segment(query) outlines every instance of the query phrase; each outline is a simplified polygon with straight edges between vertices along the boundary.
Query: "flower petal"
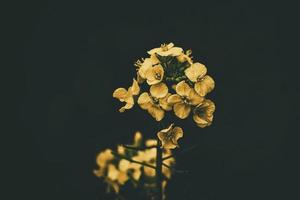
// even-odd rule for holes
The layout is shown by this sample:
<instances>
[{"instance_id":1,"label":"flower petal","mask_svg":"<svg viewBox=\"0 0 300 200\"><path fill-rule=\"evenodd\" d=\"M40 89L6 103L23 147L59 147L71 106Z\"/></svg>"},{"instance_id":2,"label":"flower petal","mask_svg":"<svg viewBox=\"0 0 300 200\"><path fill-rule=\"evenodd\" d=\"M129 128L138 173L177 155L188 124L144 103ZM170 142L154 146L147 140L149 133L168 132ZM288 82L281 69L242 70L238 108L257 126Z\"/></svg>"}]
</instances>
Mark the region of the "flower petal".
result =
<instances>
[{"instance_id":1,"label":"flower petal","mask_svg":"<svg viewBox=\"0 0 300 200\"><path fill-rule=\"evenodd\" d=\"M190 80L193 82L197 82L198 79L203 77L207 73L207 69L206 69L205 65L204 65L200 63L195 63L190 66L190 67L185 70L185 74L189 79Z\"/></svg>"},{"instance_id":2,"label":"flower petal","mask_svg":"<svg viewBox=\"0 0 300 200\"><path fill-rule=\"evenodd\" d=\"M174 105L174 112L176 116L182 119L183 119L187 118L191 110L191 107L190 106L183 103L178 103Z\"/></svg>"},{"instance_id":3,"label":"flower petal","mask_svg":"<svg viewBox=\"0 0 300 200\"><path fill-rule=\"evenodd\" d=\"M150 89L150 93L153 97L157 98L161 98L165 97L168 93L168 88L166 84L161 82L161 83L156 84L151 86Z\"/></svg>"},{"instance_id":4,"label":"flower petal","mask_svg":"<svg viewBox=\"0 0 300 200\"><path fill-rule=\"evenodd\" d=\"M193 88L192 90L191 88L190 93L188 97L192 105L197 105L201 103L204 99L203 97L202 97L197 93L196 92Z\"/></svg>"},{"instance_id":5,"label":"flower petal","mask_svg":"<svg viewBox=\"0 0 300 200\"><path fill-rule=\"evenodd\" d=\"M170 95L167 100L167 101L170 105L174 105L174 104L182 102L182 101L181 97L177 94L172 94L174 95Z\"/></svg>"},{"instance_id":6,"label":"flower petal","mask_svg":"<svg viewBox=\"0 0 300 200\"><path fill-rule=\"evenodd\" d=\"M191 88L190 87L185 81L183 81L179 82L176 86L176 90L177 94L179 94L181 96L188 96L190 92Z\"/></svg>"},{"instance_id":7,"label":"flower petal","mask_svg":"<svg viewBox=\"0 0 300 200\"><path fill-rule=\"evenodd\" d=\"M152 63L150 58L146 58L142 64L138 71L139 75L144 79L145 79L147 70L151 68L152 67Z\"/></svg>"},{"instance_id":8,"label":"flower petal","mask_svg":"<svg viewBox=\"0 0 300 200\"><path fill-rule=\"evenodd\" d=\"M140 91L140 88L136 80L134 78L133 81L131 88L131 94L134 95L138 95Z\"/></svg>"},{"instance_id":9,"label":"flower petal","mask_svg":"<svg viewBox=\"0 0 300 200\"><path fill-rule=\"evenodd\" d=\"M152 105L152 101L151 98L147 92L142 93L139 97L138 100L139 101L137 101L141 108L145 110L146 110Z\"/></svg>"},{"instance_id":10,"label":"flower petal","mask_svg":"<svg viewBox=\"0 0 300 200\"><path fill-rule=\"evenodd\" d=\"M194 87L197 93L201 96L205 96L205 95L213 90L215 86L215 83L211 76L206 75L203 79L196 83Z\"/></svg>"},{"instance_id":11,"label":"flower petal","mask_svg":"<svg viewBox=\"0 0 300 200\"><path fill-rule=\"evenodd\" d=\"M164 117L164 110L159 107L155 105L153 105L149 107L148 110L149 114L154 118L155 118L156 121L161 121Z\"/></svg>"},{"instance_id":12,"label":"flower petal","mask_svg":"<svg viewBox=\"0 0 300 200\"><path fill-rule=\"evenodd\" d=\"M174 135L173 142L177 144L177 140L183 137L183 129L180 127L174 127L173 131Z\"/></svg>"},{"instance_id":13,"label":"flower petal","mask_svg":"<svg viewBox=\"0 0 300 200\"><path fill-rule=\"evenodd\" d=\"M157 48L152 49L146 52L150 55L160 52L161 51L162 51L161 47L157 47L159 48Z\"/></svg>"},{"instance_id":14,"label":"flower petal","mask_svg":"<svg viewBox=\"0 0 300 200\"><path fill-rule=\"evenodd\" d=\"M162 108L167 111L173 110L172 109L172 105L170 105L167 101L167 99L172 95L169 93L163 98L159 99L159 104L161 107Z\"/></svg>"},{"instance_id":15,"label":"flower petal","mask_svg":"<svg viewBox=\"0 0 300 200\"><path fill-rule=\"evenodd\" d=\"M123 102L127 95L127 90L124 88L117 88L113 93L113 97L118 99Z\"/></svg>"}]
</instances>

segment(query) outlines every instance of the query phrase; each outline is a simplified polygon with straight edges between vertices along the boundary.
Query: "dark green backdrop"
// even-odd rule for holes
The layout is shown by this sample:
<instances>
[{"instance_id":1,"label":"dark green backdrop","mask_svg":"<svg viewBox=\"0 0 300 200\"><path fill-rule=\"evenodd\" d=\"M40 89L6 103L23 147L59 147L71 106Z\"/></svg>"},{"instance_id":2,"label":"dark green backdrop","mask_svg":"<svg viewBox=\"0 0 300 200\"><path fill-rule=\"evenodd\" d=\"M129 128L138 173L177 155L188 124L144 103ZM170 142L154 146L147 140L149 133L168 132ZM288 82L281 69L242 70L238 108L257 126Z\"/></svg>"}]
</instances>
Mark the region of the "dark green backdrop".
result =
<instances>
[{"instance_id":1,"label":"dark green backdrop","mask_svg":"<svg viewBox=\"0 0 300 200\"><path fill-rule=\"evenodd\" d=\"M178 168L190 170L190 175L176 175L170 185L168 191L170 199L232 200L285 199L292 196L294 187L291 182L293 176L291 163L287 152L290 148L288 141L293 105L290 101L287 70L283 67L281 57L282 49L280 5L237 1L218 3L201 2L190 4L186 2L171 3L163 2L157 3L149 1L142 3L87 1L42 1L32 1L19 3L14 12L12 33L16 59L13 60L22 69L16 76L18 81L14 83L16 96L17 124L13 129L14 133L17 159L12 158L17 176L11 183L16 189L11 192L26 199L55 200L88 200L103 199L103 184L91 174L95 166L95 155L102 149L130 141L135 130L140 130L149 136L156 131L155 122L149 115L139 109L120 114L116 111L120 106L119 101L112 99L112 91L119 86L129 86L135 71L133 64L138 58L146 56L146 51L165 42L172 42L186 49L192 48L195 59L205 63L216 82L216 88L210 96L216 103L217 108L213 125L205 129L196 128L192 122L187 122L184 127L186 136L180 141L183 148L199 142L199 147L187 155L178 159Z\"/></svg>"}]
</instances>

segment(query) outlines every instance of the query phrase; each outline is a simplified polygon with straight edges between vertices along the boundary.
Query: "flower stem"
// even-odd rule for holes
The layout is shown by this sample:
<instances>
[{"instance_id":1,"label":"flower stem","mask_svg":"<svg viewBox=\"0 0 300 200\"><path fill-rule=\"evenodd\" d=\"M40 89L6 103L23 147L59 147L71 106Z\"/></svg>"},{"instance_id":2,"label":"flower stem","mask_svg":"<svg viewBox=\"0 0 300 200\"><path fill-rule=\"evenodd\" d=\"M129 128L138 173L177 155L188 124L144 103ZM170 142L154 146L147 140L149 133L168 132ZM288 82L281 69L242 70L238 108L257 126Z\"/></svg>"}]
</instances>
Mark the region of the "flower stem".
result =
<instances>
[{"instance_id":1,"label":"flower stem","mask_svg":"<svg viewBox=\"0 0 300 200\"><path fill-rule=\"evenodd\" d=\"M157 144L158 144L156 148L157 148L156 161L156 177L157 193L157 200L161 200L163 199L162 186L162 177L163 179L162 172L162 148L160 148L160 141L157 137Z\"/></svg>"}]
</instances>

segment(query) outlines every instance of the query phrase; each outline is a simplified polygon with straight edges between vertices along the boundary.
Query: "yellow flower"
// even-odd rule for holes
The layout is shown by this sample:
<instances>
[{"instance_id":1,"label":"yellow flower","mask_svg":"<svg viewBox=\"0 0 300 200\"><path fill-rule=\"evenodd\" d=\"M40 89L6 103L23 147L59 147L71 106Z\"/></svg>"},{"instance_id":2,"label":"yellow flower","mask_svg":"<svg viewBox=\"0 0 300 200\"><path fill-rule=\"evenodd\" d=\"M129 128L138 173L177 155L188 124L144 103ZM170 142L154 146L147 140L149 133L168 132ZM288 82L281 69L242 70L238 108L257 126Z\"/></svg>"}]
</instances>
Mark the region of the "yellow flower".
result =
<instances>
[{"instance_id":1,"label":"yellow flower","mask_svg":"<svg viewBox=\"0 0 300 200\"><path fill-rule=\"evenodd\" d=\"M113 93L113 97L118 99L122 102L124 102L127 104L118 110L121 112L124 112L125 110L130 109L132 108L134 104L134 100L133 96L138 95L140 91L139 85L135 79L133 79L133 81L132 86L127 89L129 90L127 90L124 88L120 88L116 89Z\"/></svg>"},{"instance_id":2,"label":"yellow flower","mask_svg":"<svg viewBox=\"0 0 300 200\"><path fill-rule=\"evenodd\" d=\"M195 83L194 87L196 92L201 96L205 96L206 94L210 92L214 89L215 85L214 81L210 76L206 75L207 71L207 69L204 64L199 63L195 63L185 70L185 74L189 79L191 81Z\"/></svg>"},{"instance_id":3,"label":"yellow flower","mask_svg":"<svg viewBox=\"0 0 300 200\"><path fill-rule=\"evenodd\" d=\"M198 126L202 128L206 127L207 126L211 125L213 118L213 114L215 110L215 105L211 100L207 99L206 99L194 109L194 113L193 118L197 125Z\"/></svg>"},{"instance_id":4,"label":"yellow flower","mask_svg":"<svg viewBox=\"0 0 300 200\"><path fill-rule=\"evenodd\" d=\"M146 92L142 93L139 97L138 99L138 103L142 109L147 110L152 117L159 121L163 119L165 113L165 109L167 112L173 108L167 103L167 100L170 95L168 92L168 88L166 84L164 83L158 83L160 84L152 85L150 88L150 94Z\"/></svg>"},{"instance_id":5,"label":"yellow flower","mask_svg":"<svg viewBox=\"0 0 300 200\"><path fill-rule=\"evenodd\" d=\"M94 170L94 174L98 177L100 177L104 175L104 172L106 168L108 163L112 160L114 159L114 155L112 153L111 149L106 149L106 150L99 153L96 159L96 162L99 167L99 169L98 170Z\"/></svg>"},{"instance_id":6,"label":"yellow flower","mask_svg":"<svg viewBox=\"0 0 300 200\"><path fill-rule=\"evenodd\" d=\"M176 116L182 119L183 119L187 118L191 110L191 106L195 106L199 104L203 101L203 97L202 97L196 93L194 89L189 86L185 81L180 81L176 86L176 93L178 94L174 94L169 97L167 101L170 105L174 105L174 112Z\"/></svg>"},{"instance_id":7,"label":"yellow flower","mask_svg":"<svg viewBox=\"0 0 300 200\"><path fill-rule=\"evenodd\" d=\"M98 156L97 157L96 161L98 165L98 166L103 167L105 167L107 163L108 162L114 159L114 155L112 153L111 149L107 149L104 151L100 152Z\"/></svg>"},{"instance_id":8,"label":"yellow flower","mask_svg":"<svg viewBox=\"0 0 300 200\"><path fill-rule=\"evenodd\" d=\"M151 55L150 58L147 58L142 61L144 62L139 61L138 65L137 63L138 69L138 74L141 78L142 79L146 79L146 74L147 70L153 67L154 66L159 64L160 62L156 56L155 55Z\"/></svg>"},{"instance_id":9,"label":"yellow flower","mask_svg":"<svg viewBox=\"0 0 300 200\"><path fill-rule=\"evenodd\" d=\"M178 142L176 141L182 137L183 137L183 132L182 128L178 127L174 127L173 129L174 124L171 124L169 127L158 132L157 135L161 143L162 148L169 149L173 149L177 147L178 147Z\"/></svg>"},{"instance_id":10,"label":"yellow flower","mask_svg":"<svg viewBox=\"0 0 300 200\"><path fill-rule=\"evenodd\" d=\"M157 65L146 70L145 75L145 79L146 77L147 82L149 85L153 85L158 83L162 81L164 75L164 71L162 66L160 65L161 64Z\"/></svg>"},{"instance_id":11,"label":"yellow flower","mask_svg":"<svg viewBox=\"0 0 300 200\"><path fill-rule=\"evenodd\" d=\"M182 48L176 47L175 48L173 43L168 43L170 44L165 45L167 44L162 44L161 47L152 49L153 50L148 51L148 54L153 55L153 54L157 54L161 56L179 56L182 52L183 51Z\"/></svg>"}]
</instances>

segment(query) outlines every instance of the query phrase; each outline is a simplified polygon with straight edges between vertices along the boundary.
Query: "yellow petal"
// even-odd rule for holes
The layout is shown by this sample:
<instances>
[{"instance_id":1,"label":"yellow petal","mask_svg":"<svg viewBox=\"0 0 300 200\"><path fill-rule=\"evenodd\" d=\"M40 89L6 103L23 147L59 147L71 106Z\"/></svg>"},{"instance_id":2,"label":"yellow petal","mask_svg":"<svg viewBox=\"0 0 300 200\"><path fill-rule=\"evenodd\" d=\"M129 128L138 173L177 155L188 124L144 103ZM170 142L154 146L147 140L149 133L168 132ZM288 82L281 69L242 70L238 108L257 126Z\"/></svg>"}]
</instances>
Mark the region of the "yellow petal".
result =
<instances>
[{"instance_id":1,"label":"yellow petal","mask_svg":"<svg viewBox=\"0 0 300 200\"><path fill-rule=\"evenodd\" d=\"M129 178L126 172L122 172L122 170L119 174L118 179L117 180L120 185L124 185L125 183Z\"/></svg>"},{"instance_id":2,"label":"yellow petal","mask_svg":"<svg viewBox=\"0 0 300 200\"><path fill-rule=\"evenodd\" d=\"M178 47L174 47L166 51L160 51L156 53L162 56L175 56L173 57L178 56L183 52L183 49Z\"/></svg>"},{"instance_id":3,"label":"yellow petal","mask_svg":"<svg viewBox=\"0 0 300 200\"><path fill-rule=\"evenodd\" d=\"M111 181L117 180L119 173L119 172L116 167L112 164L109 164L108 167L108 172L107 177L111 180L113 180Z\"/></svg>"},{"instance_id":4,"label":"yellow petal","mask_svg":"<svg viewBox=\"0 0 300 200\"><path fill-rule=\"evenodd\" d=\"M138 71L139 75L144 79L146 79L146 73L148 69L152 68L152 63L150 58L146 58L142 64Z\"/></svg>"},{"instance_id":5,"label":"yellow petal","mask_svg":"<svg viewBox=\"0 0 300 200\"><path fill-rule=\"evenodd\" d=\"M119 161L119 170L125 172L129 169L130 165L130 162L128 160L122 159Z\"/></svg>"},{"instance_id":6,"label":"yellow petal","mask_svg":"<svg viewBox=\"0 0 300 200\"><path fill-rule=\"evenodd\" d=\"M205 96L205 95L213 90L215 86L215 82L214 81L210 76L206 75L203 79L196 83L194 87L197 93L201 96Z\"/></svg>"},{"instance_id":7,"label":"yellow petal","mask_svg":"<svg viewBox=\"0 0 300 200\"><path fill-rule=\"evenodd\" d=\"M190 93L188 97L192 105L198 105L205 99L202 97L197 93L196 92L193 88L192 90L191 88Z\"/></svg>"},{"instance_id":8,"label":"yellow petal","mask_svg":"<svg viewBox=\"0 0 300 200\"><path fill-rule=\"evenodd\" d=\"M161 82L161 83L156 84L151 86L150 89L150 93L153 97L157 98L161 98L165 97L168 93L168 88L166 84Z\"/></svg>"},{"instance_id":9,"label":"yellow petal","mask_svg":"<svg viewBox=\"0 0 300 200\"><path fill-rule=\"evenodd\" d=\"M146 76L147 82L149 85L153 85L159 83L163 79L164 73L163 67L161 65L157 65L153 67L148 70L147 69Z\"/></svg>"},{"instance_id":10,"label":"yellow petal","mask_svg":"<svg viewBox=\"0 0 300 200\"><path fill-rule=\"evenodd\" d=\"M176 90L177 94L179 94L181 96L188 96L190 92L191 88L190 87L187 83L184 82L186 81L183 81L179 82L176 86Z\"/></svg>"},{"instance_id":11,"label":"yellow petal","mask_svg":"<svg viewBox=\"0 0 300 200\"><path fill-rule=\"evenodd\" d=\"M146 52L150 55L154 54L161 51L163 50L159 47L160 48L155 48L148 51Z\"/></svg>"},{"instance_id":12,"label":"yellow petal","mask_svg":"<svg viewBox=\"0 0 300 200\"><path fill-rule=\"evenodd\" d=\"M164 117L164 110L159 107L155 105L153 105L149 107L148 110L149 114L154 118L155 118L156 121L161 121Z\"/></svg>"},{"instance_id":13,"label":"yellow petal","mask_svg":"<svg viewBox=\"0 0 300 200\"><path fill-rule=\"evenodd\" d=\"M134 78L133 81L131 88L131 94L134 95L138 95L140 91L140 88L136 80Z\"/></svg>"},{"instance_id":14,"label":"yellow petal","mask_svg":"<svg viewBox=\"0 0 300 200\"><path fill-rule=\"evenodd\" d=\"M169 49L173 48L174 46L174 42L173 44L172 42L168 44L167 47Z\"/></svg>"},{"instance_id":15,"label":"yellow petal","mask_svg":"<svg viewBox=\"0 0 300 200\"><path fill-rule=\"evenodd\" d=\"M163 98L159 99L159 104L161 107L162 108L167 111L168 111L172 110L172 106L167 102L167 99L172 95L169 93Z\"/></svg>"},{"instance_id":16,"label":"yellow petal","mask_svg":"<svg viewBox=\"0 0 300 200\"><path fill-rule=\"evenodd\" d=\"M200 63L195 63L190 66L190 67L185 70L185 74L189 79L190 80L193 82L197 82L197 80L203 77L207 73L207 69L206 69L205 65L204 65Z\"/></svg>"},{"instance_id":17,"label":"yellow petal","mask_svg":"<svg viewBox=\"0 0 300 200\"><path fill-rule=\"evenodd\" d=\"M174 133L174 137L172 139L173 143L176 144L177 144L177 140L183 137L183 131L181 127L174 127L173 131Z\"/></svg>"},{"instance_id":18,"label":"yellow petal","mask_svg":"<svg viewBox=\"0 0 300 200\"><path fill-rule=\"evenodd\" d=\"M158 145L157 144L157 140L155 139L149 139L147 140L146 140L145 144L147 147L152 146Z\"/></svg>"},{"instance_id":19,"label":"yellow petal","mask_svg":"<svg viewBox=\"0 0 300 200\"><path fill-rule=\"evenodd\" d=\"M125 106L124 106L119 109L119 112L123 112L127 110L132 108L134 104L134 100L132 96L127 97L124 101L126 102Z\"/></svg>"},{"instance_id":20,"label":"yellow petal","mask_svg":"<svg viewBox=\"0 0 300 200\"><path fill-rule=\"evenodd\" d=\"M148 110L147 109L152 105L151 101L152 102L151 98L147 92L145 92L141 94L138 99L138 103L142 109Z\"/></svg>"},{"instance_id":21,"label":"yellow petal","mask_svg":"<svg viewBox=\"0 0 300 200\"><path fill-rule=\"evenodd\" d=\"M145 166L144 167L144 174L149 177L154 177L156 174L155 169Z\"/></svg>"},{"instance_id":22,"label":"yellow petal","mask_svg":"<svg viewBox=\"0 0 300 200\"><path fill-rule=\"evenodd\" d=\"M183 103L178 103L174 105L174 112L176 116L182 119L183 119L187 118L191 110L191 107L190 106Z\"/></svg>"},{"instance_id":23,"label":"yellow petal","mask_svg":"<svg viewBox=\"0 0 300 200\"><path fill-rule=\"evenodd\" d=\"M174 104L182 102L182 101L181 97L177 94L172 94L174 95L170 95L167 100L167 101L170 105L174 105Z\"/></svg>"},{"instance_id":24,"label":"yellow petal","mask_svg":"<svg viewBox=\"0 0 300 200\"><path fill-rule=\"evenodd\" d=\"M127 90L124 88L117 88L113 93L113 97L119 99L120 101L124 101L125 97L126 99L127 94Z\"/></svg>"}]
</instances>

